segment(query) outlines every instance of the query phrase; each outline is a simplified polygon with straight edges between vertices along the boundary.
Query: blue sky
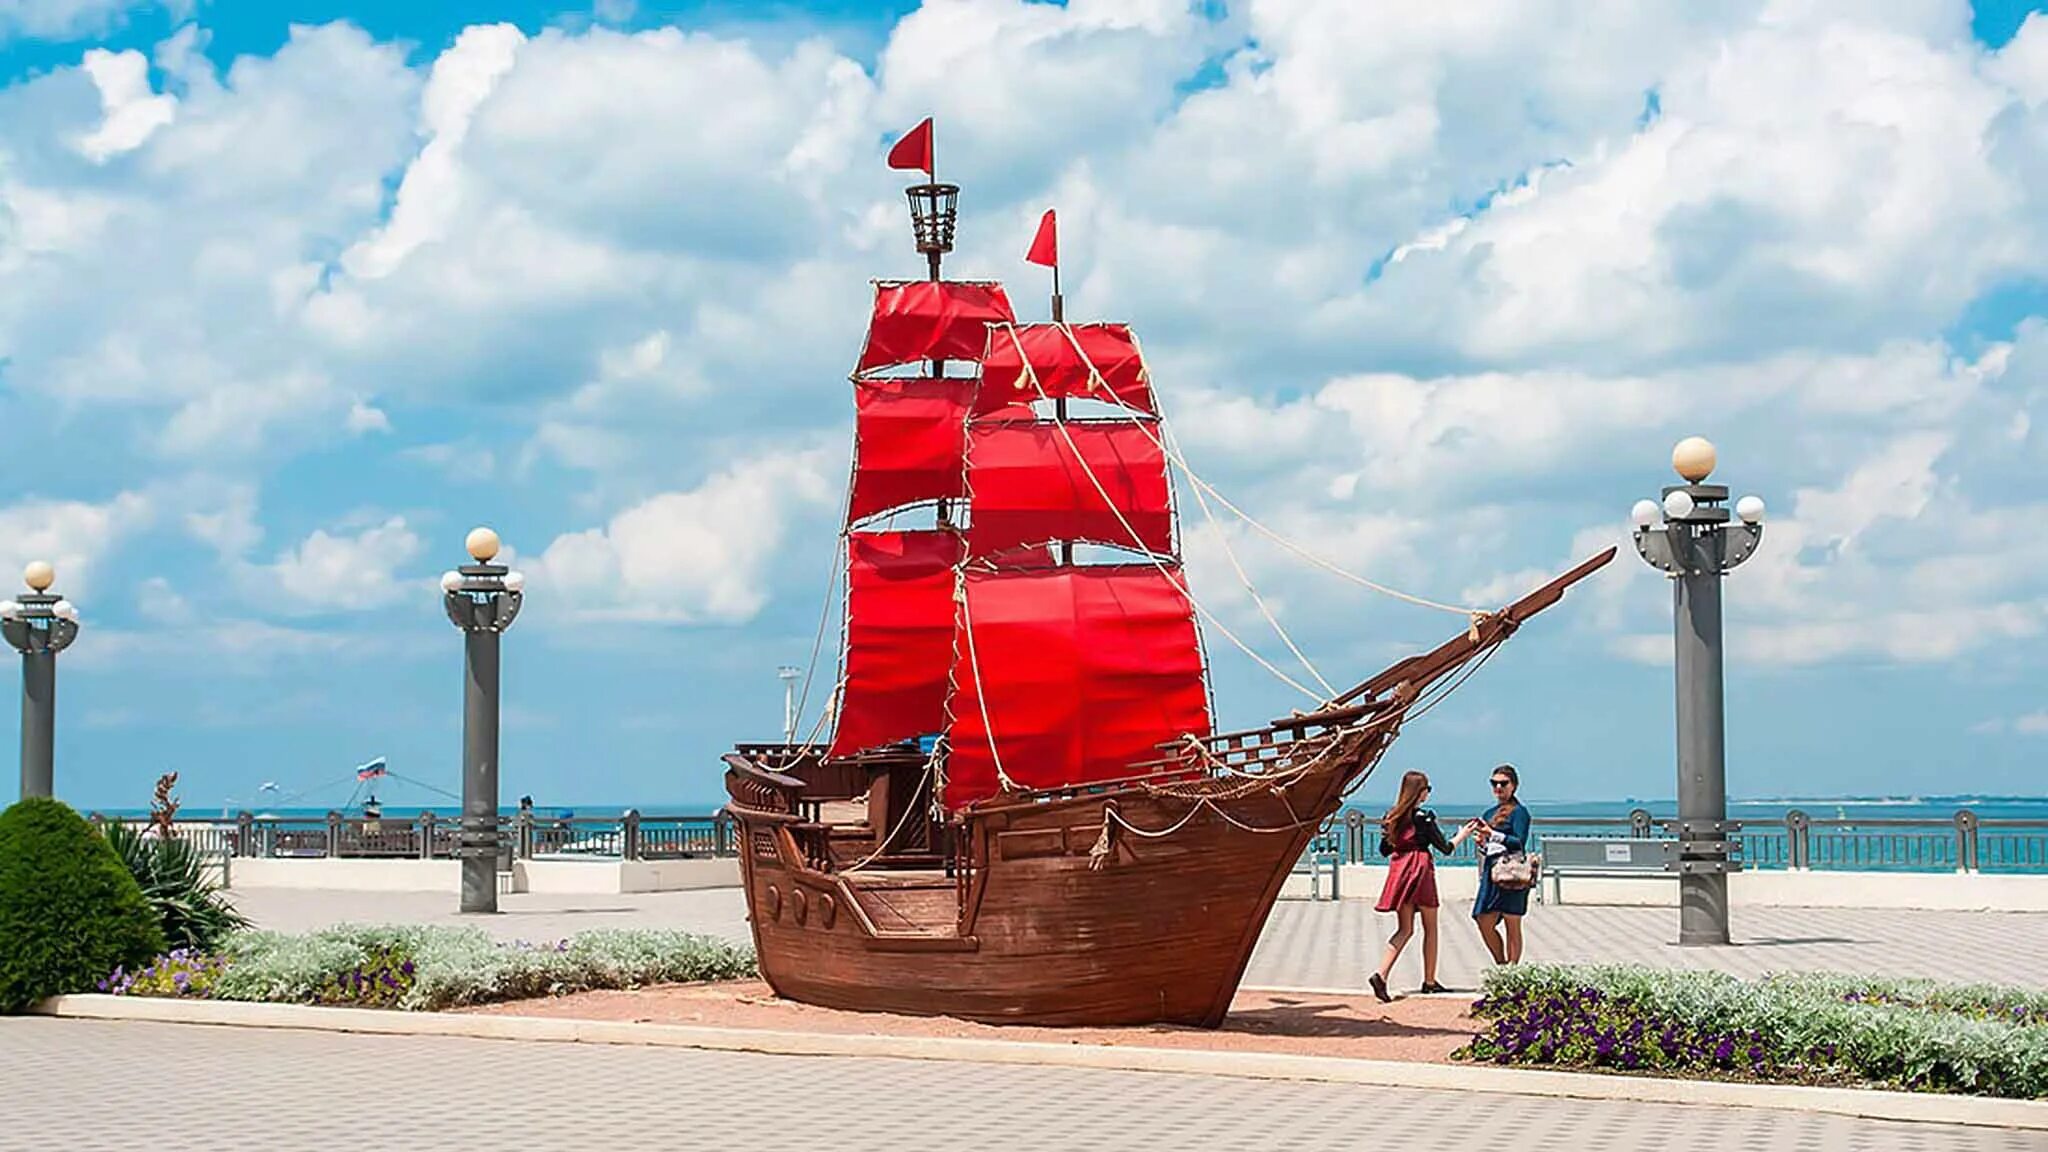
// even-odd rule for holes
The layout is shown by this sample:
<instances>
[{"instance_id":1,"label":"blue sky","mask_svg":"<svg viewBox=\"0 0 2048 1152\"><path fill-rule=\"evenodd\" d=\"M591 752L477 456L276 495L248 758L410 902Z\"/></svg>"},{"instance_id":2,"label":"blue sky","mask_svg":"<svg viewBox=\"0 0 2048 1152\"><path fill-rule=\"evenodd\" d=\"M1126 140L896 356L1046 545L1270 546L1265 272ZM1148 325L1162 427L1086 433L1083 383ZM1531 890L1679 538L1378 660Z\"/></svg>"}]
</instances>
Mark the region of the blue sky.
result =
<instances>
[{"instance_id":1,"label":"blue sky","mask_svg":"<svg viewBox=\"0 0 2048 1152\"><path fill-rule=\"evenodd\" d=\"M459 750L460 644L433 587L473 523L494 524L530 576L528 612L506 640L505 794L552 804L710 805L724 746L779 730L778 663L806 663L830 572L866 280L917 273L884 151L895 132L936 113L944 174L966 186L958 273L1003 277L1026 315L1043 315L1043 272L1017 260L1043 207L1060 206L1070 313L1134 322L1174 429L1198 469L1259 518L1361 573L1439 600L1495 604L1623 535L1628 505L1666 482L1669 445L1696 432L1720 444L1724 479L1771 502L1764 553L1729 581L1729 776L1737 794L2043 792L2048 585L2034 482L2048 460L2048 29L2025 5L1918 0L1640 8L1577 24L1540 2L1499 4L1486 24L1349 3L959 0L928 4L292 4L0 1L0 569L49 555L87 620L60 678L59 792L82 805L138 805L169 768L192 808L338 779L367 758L453 791ZM1626 551L1609 572L1532 626L1459 695L1404 734L1387 768L1431 771L1443 796L1478 798L1489 765L1510 759L1546 798L1671 794L1669 590ZM1227 538L1296 639L1330 680L1358 680L1460 624L1308 572L1238 528L1207 525L1181 494L1196 592L1270 659L1286 656L1241 590L1218 541ZM1210 634L1222 721L1255 724L1304 703Z\"/></svg>"}]
</instances>

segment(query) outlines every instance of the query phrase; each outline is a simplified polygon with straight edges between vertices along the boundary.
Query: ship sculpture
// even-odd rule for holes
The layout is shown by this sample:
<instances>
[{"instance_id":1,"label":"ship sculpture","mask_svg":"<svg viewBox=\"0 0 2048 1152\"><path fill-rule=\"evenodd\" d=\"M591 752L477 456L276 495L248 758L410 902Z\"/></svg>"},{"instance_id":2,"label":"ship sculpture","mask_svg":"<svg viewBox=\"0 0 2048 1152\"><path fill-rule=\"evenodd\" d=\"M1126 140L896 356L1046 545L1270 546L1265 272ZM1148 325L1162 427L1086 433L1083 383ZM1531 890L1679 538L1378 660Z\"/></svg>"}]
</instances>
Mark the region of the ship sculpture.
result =
<instances>
[{"instance_id":1,"label":"ship sculpture","mask_svg":"<svg viewBox=\"0 0 2048 1152\"><path fill-rule=\"evenodd\" d=\"M1185 465L1164 435L1154 382L1128 325L1063 320L1050 211L1028 258L1054 268L1052 322L1020 323L1000 283L943 279L940 258L952 247L958 187L929 179L907 190L927 279L876 282L867 334L852 375L856 441L845 523L843 640L829 738L738 746L723 761L759 970L779 996L834 1008L1048 1025L1221 1024L1274 902L1306 845L1383 755L1405 721L1457 684L1527 620L1614 556L1611 548L1499 611L1474 613L1448 641L1259 729L1216 732L1203 642L1181 558L1168 466ZM891 166L932 171L929 120L892 151ZM928 527L885 527L922 508ZM1120 559L1077 563L1075 547Z\"/></svg>"}]
</instances>

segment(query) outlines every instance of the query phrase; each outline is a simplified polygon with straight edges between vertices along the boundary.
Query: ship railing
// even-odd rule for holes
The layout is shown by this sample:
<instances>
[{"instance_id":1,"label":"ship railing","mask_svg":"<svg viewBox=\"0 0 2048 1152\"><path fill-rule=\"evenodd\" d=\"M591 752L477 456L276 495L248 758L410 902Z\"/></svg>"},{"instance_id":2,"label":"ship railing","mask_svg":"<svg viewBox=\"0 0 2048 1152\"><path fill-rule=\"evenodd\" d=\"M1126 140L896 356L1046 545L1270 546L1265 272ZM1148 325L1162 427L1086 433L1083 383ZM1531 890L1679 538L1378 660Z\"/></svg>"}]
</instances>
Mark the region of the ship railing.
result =
<instances>
[{"instance_id":1,"label":"ship railing","mask_svg":"<svg viewBox=\"0 0 2048 1152\"><path fill-rule=\"evenodd\" d=\"M459 817L428 812L410 816L368 818L331 812L323 816L275 817L245 813L229 817L173 820L173 832L209 856L259 858L457 859ZM616 817L555 817L523 812L500 816L501 865L515 859L572 857L637 861L730 858L738 853L738 832L730 816L646 814L631 810ZM141 830L150 822L142 817L109 817L93 812L90 819L102 824L117 819Z\"/></svg>"},{"instance_id":2,"label":"ship railing","mask_svg":"<svg viewBox=\"0 0 2048 1152\"><path fill-rule=\"evenodd\" d=\"M1968 808L1947 817L1887 818L1816 818L1797 808L1787 811L1782 820L1766 822L1737 821L1744 870L1785 871L1819 870L2020 874L2048 874L2048 819L1984 819ZM1532 818L1531 850L1540 852L1542 836L1600 836L1668 840L1667 817L1638 808L1626 816L1555 814ZM1378 863L1379 814L1349 807L1342 813L1343 860L1351 864ZM1440 864L1475 866L1476 845L1469 839ZM1465 815L1438 811L1447 837Z\"/></svg>"}]
</instances>

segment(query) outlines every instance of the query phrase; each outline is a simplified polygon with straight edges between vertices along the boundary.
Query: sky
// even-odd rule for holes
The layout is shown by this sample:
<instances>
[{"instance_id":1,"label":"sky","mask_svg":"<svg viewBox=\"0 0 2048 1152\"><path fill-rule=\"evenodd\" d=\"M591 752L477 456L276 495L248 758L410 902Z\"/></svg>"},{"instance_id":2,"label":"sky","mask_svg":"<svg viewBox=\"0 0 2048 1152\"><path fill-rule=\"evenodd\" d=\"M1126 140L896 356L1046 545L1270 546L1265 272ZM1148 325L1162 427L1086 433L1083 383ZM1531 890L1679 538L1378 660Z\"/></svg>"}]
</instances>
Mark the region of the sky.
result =
<instances>
[{"instance_id":1,"label":"sky","mask_svg":"<svg viewBox=\"0 0 2048 1152\"><path fill-rule=\"evenodd\" d=\"M405 778L457 790L463 654L436 587L475 524L496 527L528 581L525 611L504 642L503 794L540 803L701 810L718 802L722 750L781 732L783 664L806 666L824 625L807 730L838 667L832 585L868 280L919 275L889 143L932 114L941 175L964 187L954 275L1004 279L1024 318L1045 316L1045 271L1020 261L1041 211L1058 207L1068 319L1127 320L1142 339L1168 424L1196 471L1264 525L1377 582L1448 604L1497 606L1611 543L1624 551L1401 737L1363 798L1376 803L1407 768L1431 773L1440 798L1478 799L1492 764L1515 762L1531 800L1658 799L1674 794L1670 586L1627 548L1629 505L1671 482L1670 446L1692 434L1718 444L1720 481L1770 507L1761 551L1727 579L1728 779L1736 797L2048 792L2048 532L2048 17L2024 5L1922 0L1401 4L1332 0L1121 0L634 4L0 0L0 575L49 558L85 624L59 671L58 794L83 807L141 807L165 770L197 813L329 784L377 755ZM1196 597L1265 658L1307 680L1240 581L1233 559L1314 667L1342 685L1462 630L1463 618L1391 599L1302 564L1235 519L1208 520L1181 485L1182 535ZM1243 728L1312 704L1206 628L1220 722ZM387 804L436 799L394 783Z\"/></svg>"}]
</instances>

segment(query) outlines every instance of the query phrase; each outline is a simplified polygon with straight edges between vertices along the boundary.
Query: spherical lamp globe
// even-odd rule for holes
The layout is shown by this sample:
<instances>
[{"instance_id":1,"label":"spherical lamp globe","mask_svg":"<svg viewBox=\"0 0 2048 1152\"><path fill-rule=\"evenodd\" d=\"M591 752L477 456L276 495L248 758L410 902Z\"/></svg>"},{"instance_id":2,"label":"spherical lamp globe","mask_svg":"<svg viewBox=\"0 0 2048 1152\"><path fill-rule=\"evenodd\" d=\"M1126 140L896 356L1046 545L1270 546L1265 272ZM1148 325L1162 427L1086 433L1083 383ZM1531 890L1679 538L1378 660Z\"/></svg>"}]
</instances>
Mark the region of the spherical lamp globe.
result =
<instances>
[{"instance_id":1,"label":"spherical lamp globe","mask_svg":"<svg viewBox=\"0 0 2048 1152\"><path fill-rule=\"evenodd\" d=\"M55 571L52 565L44 561L33 561L24 568L23 578L26 585L37 593L43 593L54 584Z\"/></svg>"},{"instance_id":2,"label":"spherical lamp globe","mask_svg":"<svg viewBox=\"0 0 2048 1152\"><path fill-rule=\"evenodd\" d=\"M1743 522L1749 524L1757 524L1765 518L1766 506L1763 498L1753 495L1741 497L1736 506L1736 513Z\"/></svg>"},{"instance_id":3,"label":"spherical lamp globe","mask_svg":"<svg viewBox=\"0 0 2048 1152\"><path fill-rule=\"evenodd\" d=\"M501 545L498 533L487 527L477 527L470 532L466 539L466 547L470 555L479 563L487 563L499 553Z\"/></svg>"},{"instance_id":4,"label":"spherical lamp globe","mask_svg":"<svg viewBox=\"0 0 2048 1152\"><path fill-rule=\"evenodd\" d=\"M1690 483L1699 484L1711 474L1716 465L1716 451L1712 443L1701 437L1694 436L1682 440L1675 446L1672 457L1672 466L1679 475Z\"/></svg>"},{"instance_id":5,"label":"spherical lamp globe","mask_svg":"<svg viewBox=\"0 0 2048 1152\"><path fill-rule=\"evenodd\" d=\"M1646 499L1637 501L1631 510L1631 521L1636 528L1643 529L1649 528L1657 522L1660 512L1659 505L1654 501Z\"/></svg>"}]
</instances>

